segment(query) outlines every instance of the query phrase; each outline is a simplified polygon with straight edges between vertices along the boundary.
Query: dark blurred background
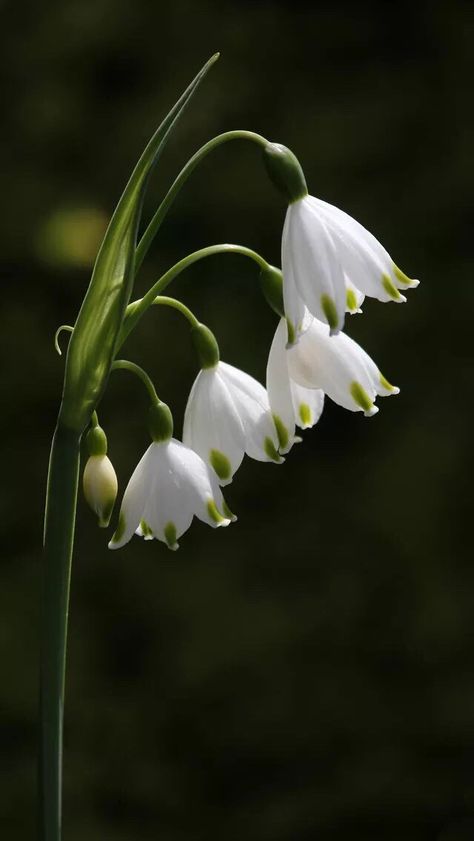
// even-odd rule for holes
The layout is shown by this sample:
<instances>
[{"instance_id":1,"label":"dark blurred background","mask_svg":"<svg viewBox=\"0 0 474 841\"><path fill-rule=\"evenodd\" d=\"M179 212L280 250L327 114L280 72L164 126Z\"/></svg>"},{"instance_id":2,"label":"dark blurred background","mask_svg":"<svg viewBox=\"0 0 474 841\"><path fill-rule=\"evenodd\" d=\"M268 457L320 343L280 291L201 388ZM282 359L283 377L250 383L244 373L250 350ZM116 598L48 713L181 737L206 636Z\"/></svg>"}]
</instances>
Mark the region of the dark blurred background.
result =
<instances>
[{"instance_id":1,"label":"dark blurred background","mask_svg":"<svg viewBox=\"0 0 474 841\"><path fill-rule=\"evenodd\" d=\"M136 538L120 552L108 552L107 539L80 498L71 603L65 741L64 841L235 841L336 841L350 839L465 841L474 837L474 646L471 475L471 315L473 300L470 204L474 186L472 103L473 4L466 2L189 2L155 3L142 0L3 2L1 68L5 97L2 148L2 317L0 339L4 422L1 495L2 551L0 593L1 837L21 841L34 837L39 600L43 498L49 446L60 394L63 366L52 345L56 326L73 322L87 285L99 238L134 163L157 124L207 57L218 49L223 56L193 101L153 177L145 211L147 219L178 170L199 145L223 130L248 127L293 148L304 166L311 192L349 211L380 238L400 266L423 283L402 308L366 301L363 316L349 319L348 328L402 391L370 421L327 402L322 419L281 467L246 461L226 495L240 522L217 533L197 522L183 538L178 555ZM169 266L194 248L225 241L246 244L278 264L284 206L265 176L258 151L250 144L232 143L210 156L181 192L136 283L140 294ZM263 379L275 318L261 298L253 263L224 255L190 269L172 288L218 334L224 359ZM126 353L147 368L175 413L179 435L185 403L197 367L186 325L174 311L149 312ZM144 392L129 375L115 375L100 410L122 489L147 443Z\"/></svg>"}]
</instances>

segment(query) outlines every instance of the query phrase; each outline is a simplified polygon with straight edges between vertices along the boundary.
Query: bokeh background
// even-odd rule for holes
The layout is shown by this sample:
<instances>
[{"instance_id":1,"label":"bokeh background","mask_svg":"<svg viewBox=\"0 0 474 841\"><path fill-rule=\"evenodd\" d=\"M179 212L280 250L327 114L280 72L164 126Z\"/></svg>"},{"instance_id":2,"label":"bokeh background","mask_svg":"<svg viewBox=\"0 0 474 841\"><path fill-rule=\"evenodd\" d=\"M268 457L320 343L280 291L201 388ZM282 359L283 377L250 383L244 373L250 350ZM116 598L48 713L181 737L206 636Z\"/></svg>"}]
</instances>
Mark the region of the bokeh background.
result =
<instances>
[{"instance_id":1,"label":"bokeh background","mask_svg":"<svg viewBox=\"0 0 474 841\"><path fill-rule=\"evenodd\" d=\"M207 57L221 49L221 60L196 96L153 177L145 212L147 218L185 160L209 137L231 128L250 128L294 148L304 167L311 191L353 214L381 239L402 269L423 281L404 307L366 302L363 316L350 319L348 328L402 391L371 421L328 402L321 421L280 467L245 461L227 495L240 522L216 533L197 522L182 540L179 554L136 539L114 554L80 499L71 604L65 742L64 841L235 841L335 841L353 839L464 841L474 838L474 645L471 476L472 285L472 79L473 5L468 2L208 2L124 0L28 0L3 4L0 64L4 91L0 244L2 273L1 358L3 442L1 495L0 640L0 821L2 837L20 841L35 837L35 771L42 510L49 444L60 394L63 362L52 347L55 328L73 322L88 282L99 238L135 161L156 125ZM256 148L236 142L218 150L195 172L171 212L136 283L138 294L186 252L224 241L247 244L277 264L284 207L265 176ZM260 295L255 266L243 258L223 256L201 263L179 279L173 289L219 335L223 358L263 380L275 319ZM178 432L196 365L187 326L176 312L151 311L127 346L127 356L146 366L175 413ZM147 442L144 390L122 373L113 377L100 412L122 489Z\"/></svg>"}]
</instances>

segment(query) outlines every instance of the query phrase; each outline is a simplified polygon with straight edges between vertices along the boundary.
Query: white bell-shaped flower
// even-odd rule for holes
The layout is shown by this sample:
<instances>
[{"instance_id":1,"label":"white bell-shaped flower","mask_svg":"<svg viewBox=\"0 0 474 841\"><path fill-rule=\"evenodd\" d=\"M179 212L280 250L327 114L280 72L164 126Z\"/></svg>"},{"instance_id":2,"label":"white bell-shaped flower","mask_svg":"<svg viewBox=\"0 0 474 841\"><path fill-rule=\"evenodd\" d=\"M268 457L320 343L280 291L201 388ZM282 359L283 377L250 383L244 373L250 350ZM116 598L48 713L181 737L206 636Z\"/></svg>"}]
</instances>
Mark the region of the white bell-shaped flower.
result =
<instances>
[{"instance_id":1,"label":"white bell-shaped flower","mask_svg":"<svg viewBox=\"0 0 474 841\"><path fill-rule=\"evenodd\" d=\"M108 547L115 550L127 543L135 532L146 539L156 538L166 543L169 548L174 550L178 548L178 539L190 526L194 515L212 527L227 526L235 518L228 509L214 475L198 454L172 437L165 441L154 441L148 448L132 474L123 498L117 529Z\"/></svg>"},{"instance_id":2,"label":"white bell-shaped flower","mask_svg":"<svg viewBox=\"0 0 474 841\"><path fill-rule=\"evenodd\" d=\"M281 319L277 327L270 350L267 368L267 391L280 442L280 451L284 453L288 452L293 444L301 440L295 434L295 426L305 429L314 426L319 419L324 406L324 393L321 389L304 387L291 378L288 365L290 352L286 350L287 338L287 325L285 319Z\"/></svg>"},{"instance_id":3,"label":"white bell-shaped flower","mask_svg":"<svg viewBox=\"0 0 474 841\"><path fill-rule=\"evenodd\" d=\"M410 279L398 269L385 249L369 231L342 210L310 195L289 203L282 236L282 266L284 282L284 305L289 324L289 345L293 344L303 332L304 306L316 318L329 326L331 334L336 334L343 328L345 312L358 312L365 294L383 301L403 302L407 299L398 291L417 286L419 281Z\"/></svg>"},{"instance_id":4,"label":"white bell-shaped flower","mask_svg":"<svg viewBox=\"0 0 474 841\"><path fill-rule=\"evenodd\" d=\"M338 404L351 411L363 411L366 416L373 416L379 409L374 403L377 396L387 396L399 393L399 389L389 383L369 356L356 342L343 333L331 337L329 327L307 313L304 320L304 334L297 345L287 350L287 362L290 378L306 389L320 389Z\"/></svg>"},{"instance_id":5,"label":"white bell-shaped flower","mask_svg":"<svg viewBox=\"0 0 474 841\"><path fill-rule=\"evenodd\" d=\"M273 461L280 464L283 460L278 451L279 442L276 428L272 418L267 392L263 386L251 376L220 360L216 365L201 370L192 387L187 403L184 421L183 440L186 445L196 451L214 470L221 484L228 485L243 459L244 453L259 461Z\"/></svg>"}]
</instances>

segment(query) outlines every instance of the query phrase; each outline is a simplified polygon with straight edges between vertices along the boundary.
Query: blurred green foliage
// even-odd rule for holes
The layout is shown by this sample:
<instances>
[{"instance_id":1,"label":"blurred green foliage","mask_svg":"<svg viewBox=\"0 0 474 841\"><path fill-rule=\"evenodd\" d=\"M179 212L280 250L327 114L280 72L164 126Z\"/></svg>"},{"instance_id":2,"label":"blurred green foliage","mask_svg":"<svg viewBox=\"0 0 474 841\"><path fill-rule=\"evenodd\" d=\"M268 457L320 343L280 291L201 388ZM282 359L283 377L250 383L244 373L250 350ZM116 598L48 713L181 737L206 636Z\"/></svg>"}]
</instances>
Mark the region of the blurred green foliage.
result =
<instances>
[{"instance_id":1,"label":"blurred green foliage","mask_svg":"<svg viewBox=\"0 0 474 841\"><path fill-rule=\"evenodd\" d=\"M85 504L80 501L71 603L65 746L65 841L223 841L335 841L353 839L465 841L474 837L474 649L471 485L472 257L472 4L465 2L230 2L177 0L169 4L124 0L29 0L3 3L1 64L7 116L1 138L4 208L0 230L2 271L3 477L1 493L0 682L1 837L22 841L34 837L36 721L42 508L49 444L60 394L63 362L54 352L53 333L60 323L73 322L89 279L96 239L150 133L204 60L218 48L223 56L183 120L153 179L145 211L147 217L182 164L204 140L225 129L250 128L293 148L303 164L311 191L349 211L379 237L402 268L423 283L404 308L367 302L364 315L350 320L349 329L402 391L371 421L328 403L320 423L280 467L245 461L227 497L240 522L216 533L198 523L184 536L178 555L136 539L119 553L110 553ZM227 241L246 244L277 264L284 207L268 183L255 148L236 143L218 151L194 174L170 214L136 284L138 295L170 264L197 247ZM260 297L255 266L238 257L217 257L188 271L173 288L219 336L223 358L262 379L276 319ZM128 343L127 355L150 370L162 396L174 408L178 429L196 367L187 327L176 312L151 311ZM122 488L147 442L144 393L131 378L115 374L100 413Z\"/></svg>"}]
</instances>

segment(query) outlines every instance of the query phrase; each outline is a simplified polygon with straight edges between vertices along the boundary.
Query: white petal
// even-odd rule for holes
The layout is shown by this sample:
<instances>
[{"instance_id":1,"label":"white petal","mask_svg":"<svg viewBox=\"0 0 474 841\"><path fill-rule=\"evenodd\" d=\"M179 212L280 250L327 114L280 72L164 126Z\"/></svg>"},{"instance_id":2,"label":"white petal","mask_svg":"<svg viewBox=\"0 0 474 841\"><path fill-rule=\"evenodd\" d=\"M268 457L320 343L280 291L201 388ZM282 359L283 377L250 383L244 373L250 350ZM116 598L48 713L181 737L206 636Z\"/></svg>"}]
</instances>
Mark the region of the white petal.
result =
<instances>
[{"instance_id":1,"label":"white petal","mask_svg":"<svg viewBox=\"0 0 474 841\"><path fill-rule=\"evenodd\" d=\"M346 300L344 276L329 226L325 222L317 207L313 203L312 197L307 197L291 205L288 229L288 246L285 250L283 266L283 272L285 276L285 261L290 260L297 291L312 314L324 323L328 322L328 306L334 311L332 318L332 332L336 332L343 327Z\"/></svg>"},{"instance_id":2,"label":"white petal","mask_svg":"<svg viewBox=\"0 0 474 841\"><path fill-rule=\"evenodd\" d=\"M230 517L224 516L224 500L216 478L208 466L199 455L177 440L171 439L169 451L173 474L183 487L186 507L201 520L214 527L229 525L231 521Z\"/></svg>"},{"instance_id":3,"label":"white petal","mask_svg":"<svg viewBox=\"0 0 474 841\"><path fill-rule=\"evenodd\" d=\"M297 425L302 429L311 428L317 423L322 413L324 406L324 391L320 389L314 388L309 389L300 385L293 380L290 380L292 401Z\"/></svg>"},{"instance_id":4,"label":"white petal","mask_svg":"<svg viewBox=\"0 0 474 841\"><path fill-rule=\"evenodd\" d=\"M244 428L245 436L245 452L251 457L260 461L281 461L277 453L279 444L275 426L272 417L267 393L264 387L254 378L242 371L224 362L219 362L219 373L227 385Z\"/></svg>"},{"instance_id":5,"label":"white petal","mask_svg":"<svg viewBox=\"0 0 474 841\"><path fill-rule=\"evenodd\" d=\"M302 325L305 309L305 305L297 290L293 272L291 250L289 244L289 230L292 204L290 205L286 214L282 237L282 256L283 278L283 298L285 315L289 323L289 329L288 344L290 345L297 341L302 332Z\"/></svg>"},{"instance_id":6,"label":"white petal","mask_svg":"<svg viewBox=\"0 0 474 841\"><path fill-rule=\"evenodd\" d=\"M162 445L153 443L146 451L134 471L126 488L122 502L117 530L109 543L109 548L118 549L128 542L136 530L142 518L148 495L151 487L158 450Z\"/></svg>"},{"instance_id":7,"label":"white petal","mask_svg":"<svg viewBox=\"0 0 474 841\"><path fill-rule=\"evenodd\" d=\"M414 285L407 277L407 283L401 282L399 278L404 276L395 266L389 254L381 244L372 234L353 218L338 208L319 199L313 199L330 228L336 241L344 271L359 290L384 302L392 300L403 303L407 299L396 290Z\"/></svg>"},{"instance_id":8,"label":"white petal","mask_svg":"<svg viewBox=\"0 0 474 841\"><path fill-rule=\"evenodd\" d=\"M220 373L220 363L216 368L200 371L193 385L186 407L183 432L183 443L194 450L209 464L215 466L222 484L228 484L241 463L244 455L245 435L243 426L228 388Z\"/></svg>"},{"instance_id":9,"label":"white petal","mask_svg":"<svg viewBox=\"0 0 474 841\"><path fill-rule=\"evenodd\" d=\"M154 474L138 532L147 537L152 536L164 542L171 548L178 548L177 540L189 527L193 518L193 509L189 499L188 482L186 475L175 472L173 462L173 440L162 445L158 451L154 466Z\"/></svg>"},{"instance_id":10,"label":"white petal","mask_svg":"<svg viewBox=\"0 0 474 841\"><path fill-rule=\"evenodd\" d=\"M352 314L358 314L362 313L361 307L364 300L365 296L351 281L345 273L346 297L346 311Z\"/></svg>"},{"instance_id":11,"label":"white petal","mask_svg":"<svg viewBox=\"0 0 474 841\"><path fill-rule=\"evenodd\" d=\"M377 395L384 396L397 395L401 389L390 384L380 371L372 359L360 345L352 341L352 346L353 352L357 355L361 365L365 367L368 376Z\"/></svg>"},{"instance_id":12,"label":"white petal","mask_svg":"<svg viewBox=\"0 0 474 841\"><path fill-rule=\"evenodd\" d=\"M277 327L270 350L267 367L266 378L267 390L270 406L279 431L280 452L285 453L291 448L295 434L295 420L286 354L286 343L287 331L285 319L281 319ZM285 443L285 432L288 440Z\"/></svg>"},{"instance_id":13,"label":"white petal","mask_svg":"<svg viewBox=\"0 0 474 841\"><path fill-rule=\"evenodd\" d=\"M367 367L365 351L345 334L330 337L328 328L315 320L298 345L288 352L290 377L306 388L320 388L338 404L352 411L363 411L368 416L375 414L378 410L373 403L377 394L373 374Z\"/></svg>"}]
</instances>

